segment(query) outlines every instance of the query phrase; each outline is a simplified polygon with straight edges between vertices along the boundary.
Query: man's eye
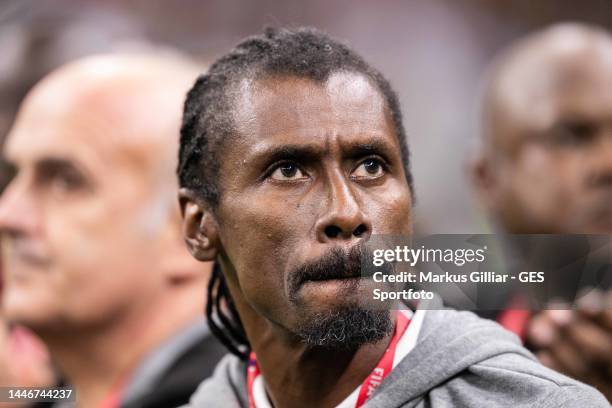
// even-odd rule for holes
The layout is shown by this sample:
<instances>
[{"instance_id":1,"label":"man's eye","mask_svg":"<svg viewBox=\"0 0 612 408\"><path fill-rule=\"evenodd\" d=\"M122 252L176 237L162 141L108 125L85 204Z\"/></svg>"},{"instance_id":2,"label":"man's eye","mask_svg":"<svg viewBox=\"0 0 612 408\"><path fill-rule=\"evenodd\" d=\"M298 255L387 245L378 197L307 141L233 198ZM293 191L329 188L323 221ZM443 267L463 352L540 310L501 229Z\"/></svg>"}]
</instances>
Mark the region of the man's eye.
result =
<instances>
[{"instance_id":1,"label":"man's eye","mask_svg":"<svg viewBox=\"0 0 612 408\"><path fill-rule=\"evenodd\" d=\"M63 174L57 174L55 178L54 177L54 182L57 186L66 191L79 189L84 183L84 181L80 175L76 174L68 173Z\"/></svg>"},{"instance_id":2,"label":"man's eye","mask_svg":"<svg viewBox=\"0 0 612 408\"><path fill-rule=\"evenodd\" d=\"M360 163L358 167L354 170L352 176L358 178L376 178L381 176L384 174L384 170L383 165L380 160L374 159L366 159Z\"/></svg>"},{"instance_id":3,"label":"man's eye","mask_svg":"<svg viewBox=\"0 0 612 408\"><path fill-rule=\"evenodd\" d=\"M597 133L597 129L593 124L584 122L572 122L558 125L553 130L549 142L554 145L561 146L575 146L586 145L592 142Z\"/></svg>"},{"instance_id":4,"label":"man's eye","mask_svg":"<svg viewBox=\"0 0 612 408\"><path fill-rule=\"evenodd\" d=\"M278 166L272 173L270 177L275 180L282 181L297 180L302 179L306 177L296 164L292 163L283 163Z\"/></svg>"},{"instance_id":5,"label":"man's eye","mask_svg":"<svg viewBox=\"0 0 612 408\"><path fill-rule=\"evenodd\" d=\"M80 190L84 188L86 184L84 177L76 171L56 169L58 170L51 170L40 176L40 182L41 184L53 189L58 192L66 193Z\"/></svg>"}]
</instances>

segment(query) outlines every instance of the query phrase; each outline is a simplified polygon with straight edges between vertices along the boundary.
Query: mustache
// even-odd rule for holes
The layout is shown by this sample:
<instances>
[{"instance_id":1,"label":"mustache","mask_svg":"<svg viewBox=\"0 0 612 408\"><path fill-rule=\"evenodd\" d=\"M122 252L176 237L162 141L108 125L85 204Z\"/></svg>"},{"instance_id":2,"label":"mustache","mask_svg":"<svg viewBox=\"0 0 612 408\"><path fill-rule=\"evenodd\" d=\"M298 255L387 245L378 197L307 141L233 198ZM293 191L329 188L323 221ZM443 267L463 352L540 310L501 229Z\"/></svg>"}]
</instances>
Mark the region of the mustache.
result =
<instances>
[{"instance_id":1,"label":"mustache","mask_svg":"<svg viewBox=\"0 0 612 408\"><path fill-rule=\"evenodd\" d=\"M371 277L375 270L379 271L382 269L384 274L388 274L393 273L393 266L387 263L383 268L378 268L374 269L372 266L374 257L372 251L363 244L359 244L347 250L340 248L333 248L317 260L308 262L296 268L290 272L288 286L289 290L289 294L293 297L304 283L308 281L318 281L334 279L344 279L348 278Z\"/></svg>"}]
</instances>

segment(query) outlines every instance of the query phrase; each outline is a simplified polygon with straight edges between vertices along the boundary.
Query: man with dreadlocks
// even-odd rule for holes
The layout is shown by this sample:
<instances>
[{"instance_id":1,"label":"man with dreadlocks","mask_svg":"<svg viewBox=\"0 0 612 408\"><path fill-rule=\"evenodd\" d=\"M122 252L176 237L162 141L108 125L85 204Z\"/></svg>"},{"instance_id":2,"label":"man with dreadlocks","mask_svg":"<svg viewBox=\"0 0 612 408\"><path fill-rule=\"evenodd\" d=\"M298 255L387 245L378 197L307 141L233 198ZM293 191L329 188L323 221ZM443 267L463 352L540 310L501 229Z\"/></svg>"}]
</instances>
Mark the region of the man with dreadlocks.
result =
<instances>
[{"instance_id":1,"label":"man with dreadlocks","mask_svg":"<svg viewBox=\"0 0 612 408\"><path fill-rule=\"evenodd\" d=\"M222 359L211 378L203 383L191 400L192 407L352 407L357 406L392 407L573 406L608 407L606 400L593 389L539 365L514 335L470 313L429 306L429 310L374 310L361 306L358 297L362 284L360 260L364 244L372 234L411 234L413 195L407 148L398 101L388 82L349 48L312 29L282 30L268 29L264 35L248 38L219 60L192 87L185 103L179 157L180 202L184 218L183 235L195 259L218 262L209 285L207 314L212 330L234 354Z\"/></svg>"}]
</instances>

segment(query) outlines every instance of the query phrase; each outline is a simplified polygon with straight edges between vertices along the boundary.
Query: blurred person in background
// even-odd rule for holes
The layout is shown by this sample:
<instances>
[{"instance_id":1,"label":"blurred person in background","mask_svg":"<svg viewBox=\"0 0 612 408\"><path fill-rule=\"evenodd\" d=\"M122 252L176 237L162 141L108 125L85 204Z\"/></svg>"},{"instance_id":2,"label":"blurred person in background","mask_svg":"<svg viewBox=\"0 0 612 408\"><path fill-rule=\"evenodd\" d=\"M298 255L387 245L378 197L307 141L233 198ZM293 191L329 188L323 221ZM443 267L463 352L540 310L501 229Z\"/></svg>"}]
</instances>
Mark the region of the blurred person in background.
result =
<instances>
[{"instance_id":1,"label":"blurred person in background","mask_svg":"<svg viewBox=\"0 0 612 408\"><path fill-rule=\"evenodd\" d=\"M609 234L612 230L612 35L600 28L579 24L559 24L522 39L502 54L494 65L484 94L482 144L481 153L473 168L473 176L479 197L490 215L496 230L514 234ZM548 310L537 313L507 309L496 317L500 322L521 336L544 364L596 387L612 401L612 295L604 290L590 293L588 306L579 306L577 310Z\"/></svg>"},{"instance_id":2,"label":"blurred person in background","mask_svg":"<svg viewBox=\"0 0 612 408\"><path fill-rule=\"evenodd\" d=\"M44 341L65 382L75 388L78 407L172 407L185 402L199 382L207 377L223 350L210 335L202 315L210 266L195 263L182 243L174 173L182 104L186 89L201 70L180 56L147 54L92 56L63 66L43 79L26 97L4 145L4 159L14 173L0 200L0 228L5 279L3 307L7 320L28 327Z\"/></svg>"}]
</instances>

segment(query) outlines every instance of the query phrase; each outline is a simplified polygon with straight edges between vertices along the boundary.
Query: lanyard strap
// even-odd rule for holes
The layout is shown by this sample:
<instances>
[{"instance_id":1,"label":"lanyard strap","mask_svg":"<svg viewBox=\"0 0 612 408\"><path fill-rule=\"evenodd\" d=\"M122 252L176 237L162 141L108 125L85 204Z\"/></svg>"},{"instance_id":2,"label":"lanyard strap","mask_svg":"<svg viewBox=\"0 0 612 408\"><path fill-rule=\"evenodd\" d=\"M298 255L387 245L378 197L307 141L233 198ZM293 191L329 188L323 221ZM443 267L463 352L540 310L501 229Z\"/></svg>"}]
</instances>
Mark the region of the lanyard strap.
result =
<instances>
[{"instance_id":1,"label":"lanyard strap","mask_svg":"<svg viewBox=\"0 0 612 408\"><path fill-rule=\"evenodd\" d=\"M121 400L124 383L125 382L121 381L116 384L100 403L97 406L97 408L119 408L121 404Z\"/></svg>"},{"instance_id":2,"label":"lanyard strap","mask_svg":"<svg viewBox=\"0 0 612 408\"><path fill-rule=\"evenodd\" d=\"M247 370L247 387L249 403L249 408L256 408L255 402L253 394L253 388L255 380L260 374L260 370L257 362L255 352L250 352Z\"/></svg>"},{"instance_id":3,"label":"lanyard strap","mask_svg":"<svg viewBox=\"0 0 612 408\"><path fill-rule=\"evenodd\" d=\"M411 320L401 311L397 311L396 325L394 335L390 343L375 368L365 380L361 386L356 404L356 408L361 408L374 392L384 379L393 369L393 363L398 342L405 332L409 325Z\"/></svg>"},{"instance_id":4,"label":"lanyard strap","mask_svg":"<svg viewBox=\"0 0 612 408\"><path fill-rule=\"evenodd\" d=\"M364 381L361 386L355 408L361 408L393 368L393 363L398 343L401 338L407 329L411 321L409 317L401 311L397 312L396 324L393 337L383 355L373 370ZM256 408L253 392L253 388L255 380L261 373L257 361L255 353L251 352L249 358L247 369L247 387L249 403L249 408Z\"/></svg>"}]
</instances>

